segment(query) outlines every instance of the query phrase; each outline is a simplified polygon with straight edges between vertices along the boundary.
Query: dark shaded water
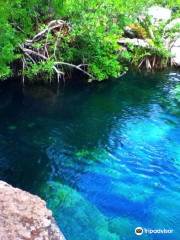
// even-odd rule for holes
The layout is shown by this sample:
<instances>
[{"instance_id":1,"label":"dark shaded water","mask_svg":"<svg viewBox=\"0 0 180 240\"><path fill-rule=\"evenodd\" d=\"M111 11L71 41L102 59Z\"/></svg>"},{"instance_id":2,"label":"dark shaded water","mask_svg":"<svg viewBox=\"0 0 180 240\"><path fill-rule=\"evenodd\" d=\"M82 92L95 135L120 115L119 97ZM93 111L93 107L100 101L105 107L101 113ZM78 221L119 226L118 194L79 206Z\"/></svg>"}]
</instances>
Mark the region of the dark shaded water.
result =
<instances>
[{"instance_id":1,"label":"dark shaded water","mask_svg":"<svg viewBox=\"0 0 180 240\"><path fill-rule=\"evenodd\" d=\"M180 177L180 118L178 102L174 98L173 90L180 80L180 75L176 72L144 75L140 74L130 74L119 80L86 86L68 87L63 88L58 91L43 87L26 87L22 90L9 85L0 88L0 178L14 185L39 195L47 200L49 206L53 211L58 223L68 240L108 240L163 239L178 240L180 235ZM138 226L155 229L164 228L175 230L172 235L149 235L145 234L139 237L134 234L134 229Z\"/></svg>"}]
</instances>

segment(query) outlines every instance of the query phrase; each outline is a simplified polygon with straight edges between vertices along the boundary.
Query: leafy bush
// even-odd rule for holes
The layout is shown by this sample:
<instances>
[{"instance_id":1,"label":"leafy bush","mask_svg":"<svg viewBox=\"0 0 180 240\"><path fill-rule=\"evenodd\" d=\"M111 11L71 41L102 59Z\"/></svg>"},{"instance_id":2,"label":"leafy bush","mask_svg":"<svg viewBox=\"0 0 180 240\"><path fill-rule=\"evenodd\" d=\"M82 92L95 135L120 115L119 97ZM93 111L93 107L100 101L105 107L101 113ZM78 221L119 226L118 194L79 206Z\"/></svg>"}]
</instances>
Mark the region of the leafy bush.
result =
<instances>
[{"instance_id":1,"label":"leafy bush","mask_svg":"<svg viewBox=\"0 0 180 240\"><path fill-rule=\"evenodd\" d=\"M26 40L32 38L53 19L61 19L67 22L72 29L66 34L59 36L55 33L48 35L48 50L51 53L49 58L41 60L36 63L28 63L28 69L22 72L32 78L35 75L44 73L51 75L53 74L50 69L55 62L66 62L72 64L83 64L90 75L93 75L93 79L103 80L109 77L116 77L122 73L126 68L120 55L120 46L118 46L117 41L121 36L126 25L133 24L140 11L153 4L159 3L165 6L175 7L179 6L179 0L166 0L168 1L152 0L148 1L144 0L103 0L47 0L6 0L1 1L0 10L0 53L1 57L0 62L0 79L5 78L11 74L11 70L10 65L14 60L18 58L22 60L23 54L19 47ZM167 56L167 53L163 47L161 39L161 31L156 33L156 38L151 41L154 46L155 54L159 56ZM143 53L137 50L132 53L122 53L128 58L134 59L133 61L138 63L142 56L150 54L148 51ZM148 36L149 32L149 28L135 24L134 26L139 34L144 38ZM40 51L45 39L40 42L35 44L32 47ZM177 8L176 12L180 11ZM54 54L52 52L56 49Z\"/></svg>"}]
</instances>

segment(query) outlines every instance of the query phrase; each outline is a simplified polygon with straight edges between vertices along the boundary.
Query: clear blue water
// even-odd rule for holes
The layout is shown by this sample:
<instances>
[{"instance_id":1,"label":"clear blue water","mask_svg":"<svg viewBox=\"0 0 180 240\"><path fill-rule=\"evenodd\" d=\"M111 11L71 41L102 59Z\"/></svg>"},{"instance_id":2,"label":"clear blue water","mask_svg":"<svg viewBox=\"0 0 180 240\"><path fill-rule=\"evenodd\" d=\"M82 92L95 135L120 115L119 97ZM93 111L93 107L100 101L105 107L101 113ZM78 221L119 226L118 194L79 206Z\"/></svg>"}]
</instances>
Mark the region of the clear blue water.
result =
<instances>
[{"instance_id":1,"label":"clear blue water","mask_svg":"<svg viewBox=\"0 0 180 240\"><path fill-rule=\"evenodd\" d=\"M180 76L179 72L164 72L155 74L130 74L118 80L113 80L98 84L82 85L67 85L59 89L39 86L27 86L22 89L14 84L3 84L0 88L0 178L16 186L41 196L46 200L67 240L134 240L138 239L149 240L180 240L180 122L180 108L172 90L179 84ZM172 235L149 235L135 236L134 229L139 226L154 229L163 228L175 230Z\"/></svg>"}]
</instances>

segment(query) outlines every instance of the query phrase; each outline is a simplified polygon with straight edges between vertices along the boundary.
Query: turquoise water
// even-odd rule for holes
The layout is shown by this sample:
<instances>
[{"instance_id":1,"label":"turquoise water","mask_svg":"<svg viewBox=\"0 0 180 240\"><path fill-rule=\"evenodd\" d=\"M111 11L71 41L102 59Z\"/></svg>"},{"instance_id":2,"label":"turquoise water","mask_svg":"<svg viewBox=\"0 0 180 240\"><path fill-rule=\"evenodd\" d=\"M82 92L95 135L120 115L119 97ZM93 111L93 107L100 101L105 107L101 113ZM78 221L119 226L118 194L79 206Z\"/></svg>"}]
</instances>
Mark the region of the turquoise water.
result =
<instances>
[{"instance_id":1,"label":"turquoise water","mask_svg":"<svg viewBox=\"0 0 180 240\"><path fill-rule=\"evenodd\" d=\"M174 88L179 84L180 76L179 72L165 72L156 74L130 74L118 80L107 81L103 83L86 85L70 84L58 89L54 87L28 86L22 88L10 83L1 84L0 90L0 178L16 186L41 196L46 200L67 240L134 240L138 239L149 240L180 240L180 126L180 108L173 92ZM136 236L134 232L135 228L140 226L149 229L173 229L173 234L165 234Z\"/></svg>"}]
</instances>

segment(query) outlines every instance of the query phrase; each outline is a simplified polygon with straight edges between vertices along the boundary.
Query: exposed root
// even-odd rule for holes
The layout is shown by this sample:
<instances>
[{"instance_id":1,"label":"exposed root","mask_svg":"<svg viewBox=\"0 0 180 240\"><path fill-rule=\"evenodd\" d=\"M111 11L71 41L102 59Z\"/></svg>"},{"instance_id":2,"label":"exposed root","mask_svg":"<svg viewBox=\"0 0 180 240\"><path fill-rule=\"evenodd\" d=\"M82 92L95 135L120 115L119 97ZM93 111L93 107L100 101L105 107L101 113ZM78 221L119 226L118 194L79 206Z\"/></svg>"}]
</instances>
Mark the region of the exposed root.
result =
<instances>
[{"instance_id":1,"label":"exposed root","mask_svg":"<svg viewBox=\"0 0 180 240\"><path fill-rule=\"evenodd\" d=\"M23 70L22 75L23 79L22 80L24 86L24 74L25 66L26 62L25 64L25 58L23 56L22 63L22 70L23 68L22 72Z\"/></svg>"},{"instance_id":2,"label":"exposed root","mask_svg":"<svg viewBox=\"0 0 180 240\"><path fill-rule=\"evenodd\" d=\"M51 61L55 63L53 64L52 69L56 75L58 84L59 84L61 78L62 78L64 82L65 76L64 67L72 68L77 70L80 71L87 76L92 80L94 80L94 76L93 76L84 69L88 67L88 65L86 64L74 65L75 64L68 63L61 61L57 61L56 53L60 39L70 31L70 25L65 22L61 20L54 20L50 22L49 22L45 29L36 34L32 39L30 39L26 40L24 44L19 45L20 48L23 53L23 83L24 81L24 76L25 68L33 64L39 63L39 62L51 60ZM54 38L54 42L49 43L49 37L50 33ZM40 48L36 47L35 43L40 43ZM51 43L51 49L49 46Z\"/></svg>"},{"instance_id":3,"label":"exposed root","mask_svg":"<svg viewBox=\"0 0 180 240\"><path fill-rule=\"evenodd\" d=\"M152 68L151 65L151 64L148 58L146 58L146 69L150 70Z\"/></svg>"},{"instance_id":4,"label":"exposed root","mask_svg":"<svg viewBox=\"0 0 180 240\"><path fill-rule=\"evenodd\" d=\"M171 60L170 58L164 59L159 58L161 57L155 56L146 56L148 57L144 57L140 62L138 66L139 69L144 69L148 70L161 69L165 68L169 64L171 64Z\"/></svg>"}]
</instances>

